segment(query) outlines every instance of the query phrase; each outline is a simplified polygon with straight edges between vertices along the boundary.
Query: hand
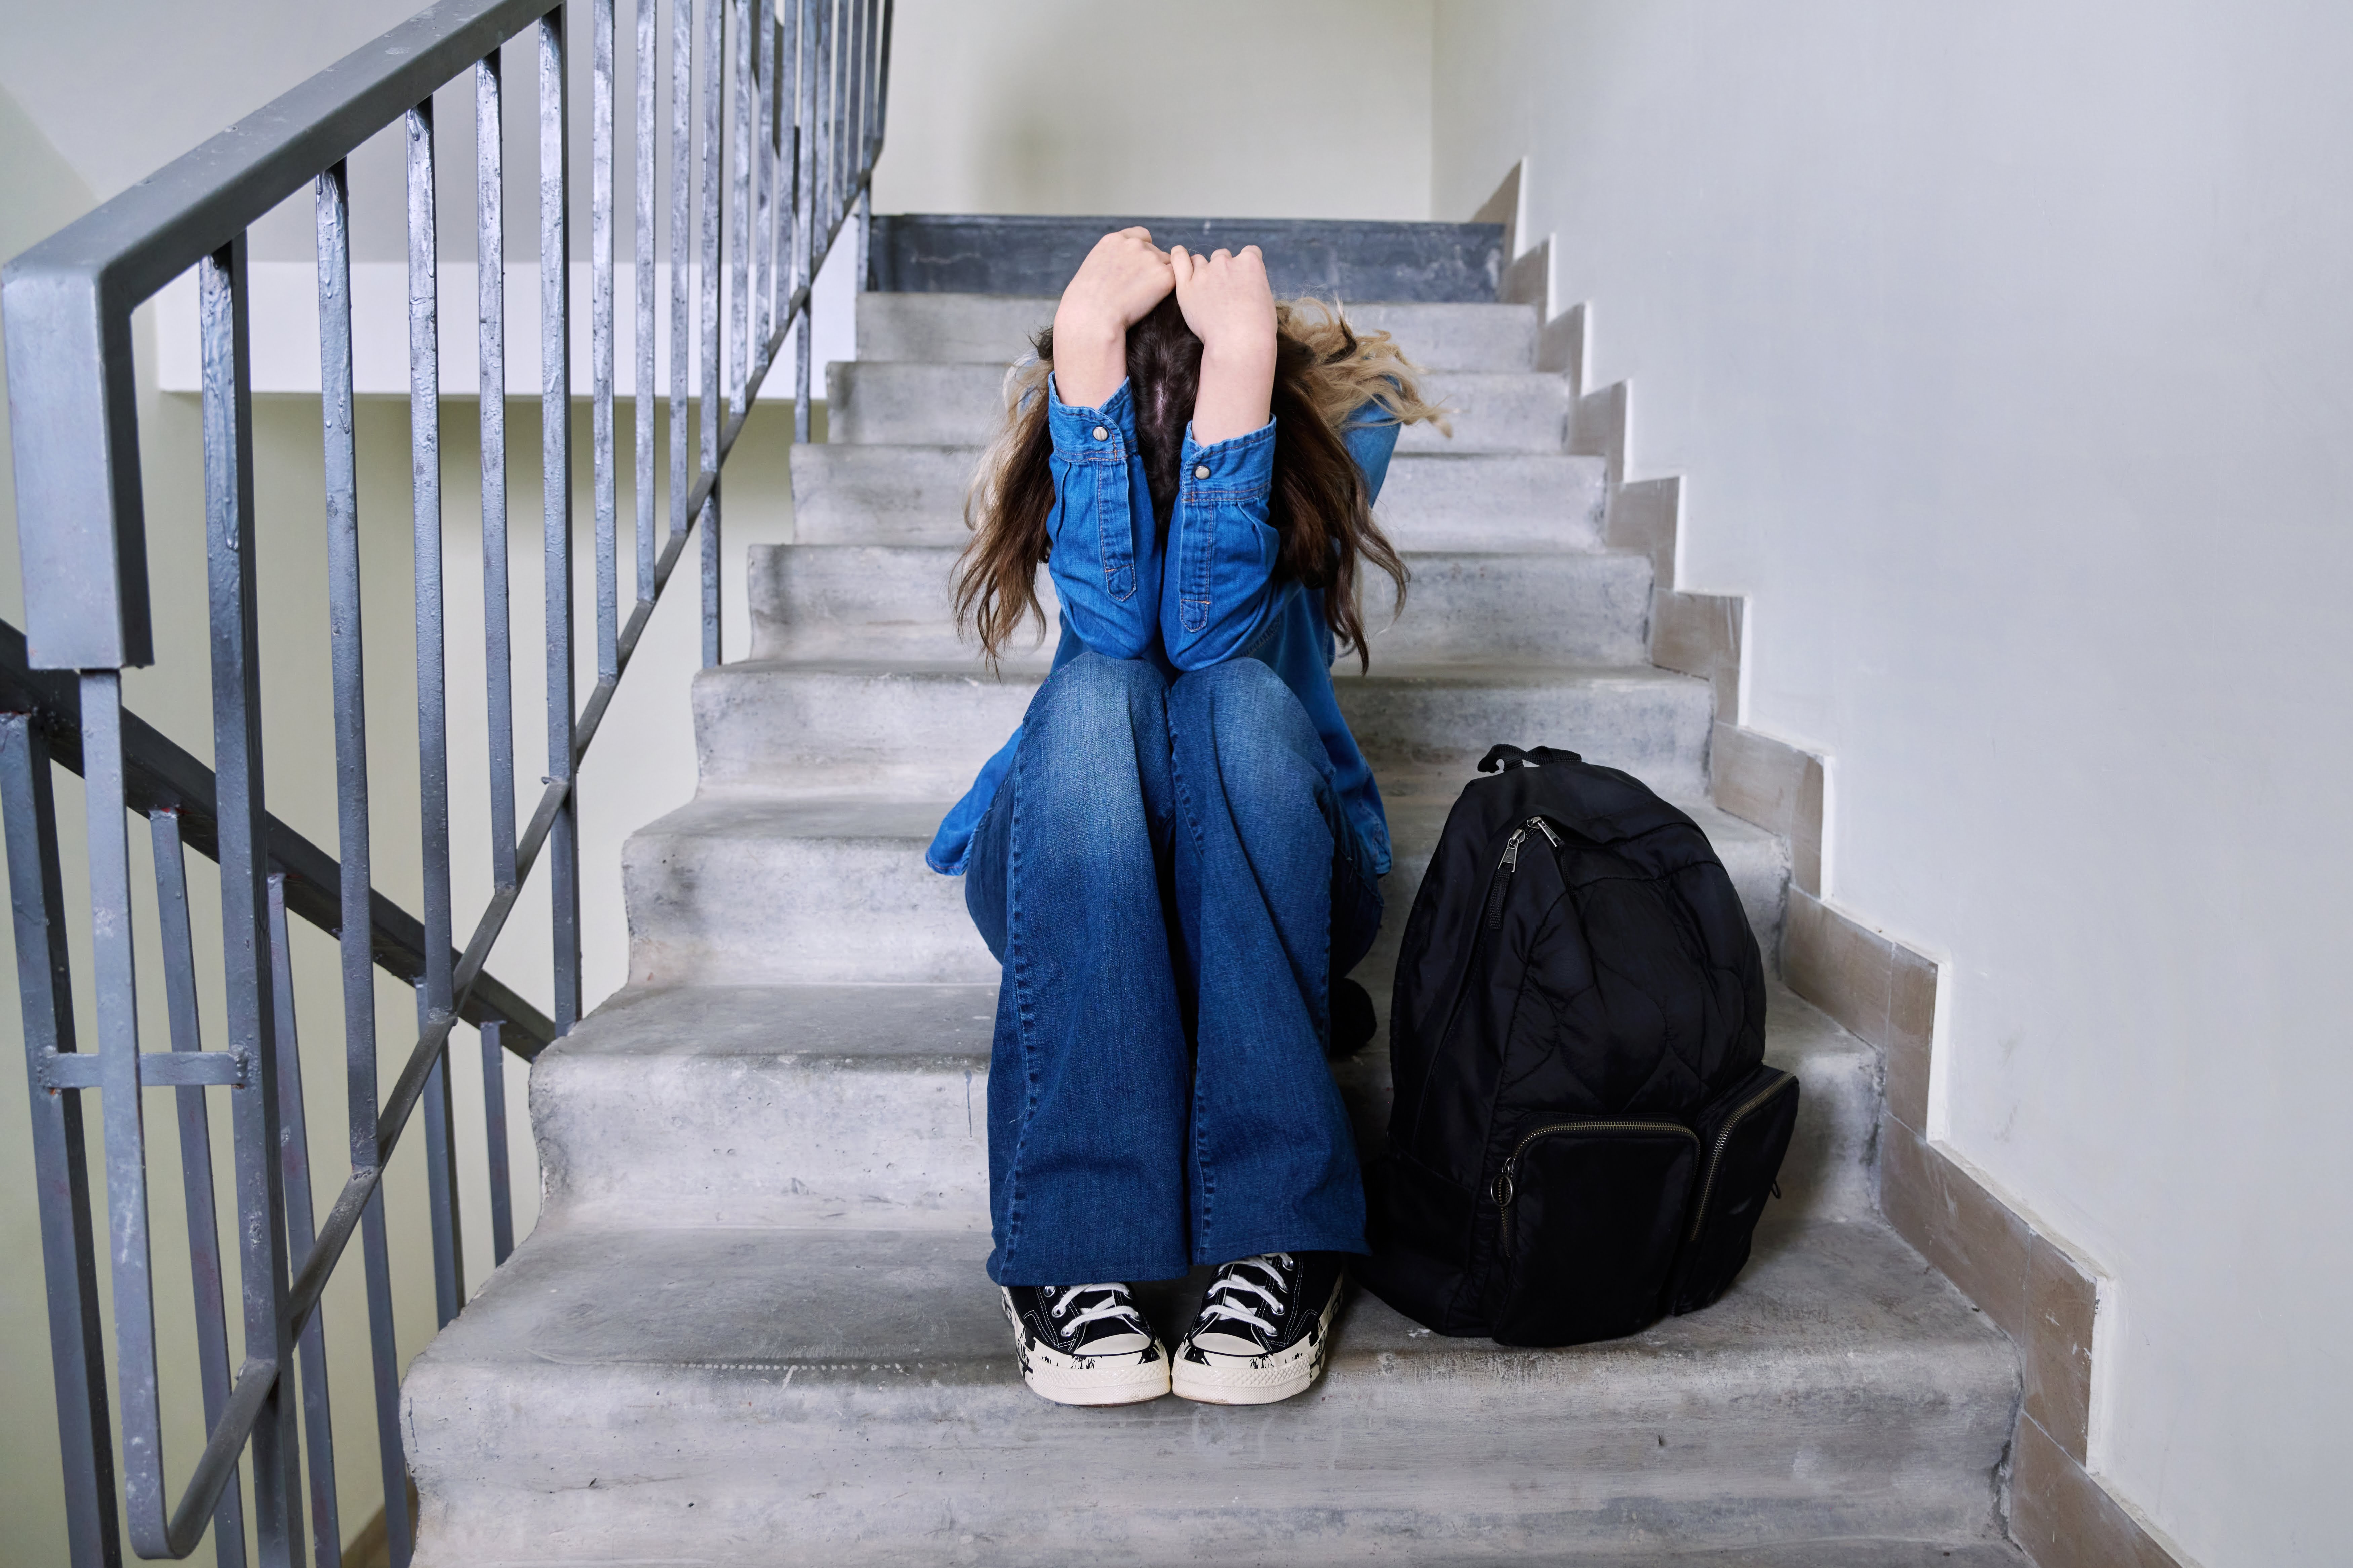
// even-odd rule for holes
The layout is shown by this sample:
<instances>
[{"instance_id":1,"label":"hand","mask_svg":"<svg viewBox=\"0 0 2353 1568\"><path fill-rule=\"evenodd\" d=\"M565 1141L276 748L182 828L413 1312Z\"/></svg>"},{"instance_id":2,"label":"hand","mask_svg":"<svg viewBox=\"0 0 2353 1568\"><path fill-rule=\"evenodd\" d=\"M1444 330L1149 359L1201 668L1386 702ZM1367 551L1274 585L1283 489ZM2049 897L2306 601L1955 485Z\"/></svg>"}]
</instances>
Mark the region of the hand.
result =
<instances>
[{"instance_id":1,"label":"hand","mask_svg":"<svg viewBox=\"0 0 2353 1568\"><path fill-rule=\"evenodd\" d=\"M1169 258L1176 300L1188 326L1205 345L1193 417L1195 440L1206 445L1247 434L1263 426L1269 418L1275 359L1276 321L1274 305L1261 251L1252 245L1237 255L1220 249L1206 258L1176 246Z\"/></svg>"},{"instance_id":2,"label":"hand","mask_svg":"<svg viewBox=\"0 0 2353 1568\"><path fill-rule=\"evenodd\" d=\"M1062 402L1072 406L1095 406L1112 395L1125 378L1125 331L1164 299L1174 283L1169 256L1153 244L1147 228L1134 227L1104 236L1095 246L1064 290L1054 320L1053 341L1056 384Z\"/></svg>"}]
</instances>

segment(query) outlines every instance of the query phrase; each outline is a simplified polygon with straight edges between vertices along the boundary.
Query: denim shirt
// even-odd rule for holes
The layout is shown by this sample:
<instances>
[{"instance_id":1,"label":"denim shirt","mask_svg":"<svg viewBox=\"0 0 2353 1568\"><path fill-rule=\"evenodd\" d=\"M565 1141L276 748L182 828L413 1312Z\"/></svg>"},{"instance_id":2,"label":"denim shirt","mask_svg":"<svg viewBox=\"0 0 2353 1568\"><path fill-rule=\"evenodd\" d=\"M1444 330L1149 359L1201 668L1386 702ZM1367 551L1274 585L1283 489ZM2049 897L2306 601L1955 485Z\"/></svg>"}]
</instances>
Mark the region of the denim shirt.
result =
<instances>
[{"instance_id":1,"label":"denim shirt","mask_svg":"<svg viewBox=\"0 0 2353 1568\"><path fill-rule=\"evenodd\" d=\"M1242 658L1258 658L1283 679L1315 725L1331 761L1333 786L1377 876L1390 869L1390 852L1384 809L1373 775L1339 711L1330 676L1335 644L1324 613L1322 591L1271 580L1281 544L1269 518L1275 425L1205 446L1187 427L1176 500L1165 544L1157 530L1126 382L1096 408L1064 405L1050 378L1048 419L1056 502L1049 517L1050 570L1060 605L1060 635L1053 668L1088 650L1116 659L1149 658L1170 677ZM925 858L930 868L951 876L964 873L974 833L1011 763L1021 734L1018 728L944 819ZM1345 424L1343 438L1377 500L1398 437L1398 426L1370 404Z\"/></svg>"}]
</instances>

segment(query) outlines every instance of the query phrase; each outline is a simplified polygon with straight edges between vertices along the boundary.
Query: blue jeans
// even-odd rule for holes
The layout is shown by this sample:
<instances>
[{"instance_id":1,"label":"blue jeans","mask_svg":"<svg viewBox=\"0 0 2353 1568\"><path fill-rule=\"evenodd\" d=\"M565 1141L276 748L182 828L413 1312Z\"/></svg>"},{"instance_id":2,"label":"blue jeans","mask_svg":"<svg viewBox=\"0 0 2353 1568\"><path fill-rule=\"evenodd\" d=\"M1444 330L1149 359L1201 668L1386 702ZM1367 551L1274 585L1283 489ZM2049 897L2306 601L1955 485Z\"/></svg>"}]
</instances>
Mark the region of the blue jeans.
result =
<instances>
[{"instance_id":1,"label":"blue jeans","mask_svg":"<svg viewBox=\"0 0 2353 1568\"><path fill-rule=\"evenodd\" d=\"M1364 1196L1347 1116L1324 1059L1330 981L1364 957L1379 926L1381 896L1331 785L1327 751L1295 696L1265 664L1242 658L1170 679L1153 664L1088 653L1051 674L1029 710L1012 768L977 827L966 876L966 905L1003 970L987 1097L995 1281L1035 1285L1163 1279L1267 1251L1364 1251Z\"/></svg>"}]
</instances>

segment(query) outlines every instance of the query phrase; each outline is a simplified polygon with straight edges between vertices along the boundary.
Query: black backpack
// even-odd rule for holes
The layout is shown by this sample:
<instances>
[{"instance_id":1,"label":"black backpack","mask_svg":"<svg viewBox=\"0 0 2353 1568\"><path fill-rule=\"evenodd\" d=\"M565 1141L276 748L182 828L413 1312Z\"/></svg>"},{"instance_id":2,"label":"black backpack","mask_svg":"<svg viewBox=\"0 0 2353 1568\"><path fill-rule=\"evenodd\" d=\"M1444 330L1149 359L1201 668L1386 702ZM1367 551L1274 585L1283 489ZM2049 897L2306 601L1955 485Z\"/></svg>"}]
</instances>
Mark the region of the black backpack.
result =
<instances>
[{"instance_id":1,"label":"black backpack","mask_svg":"<svg viewBox=\"0 0 2353 1568\"><path fill-rule=\"evenodd\" d=\"M1452 810L1405 926L1391 1011L1392 1109L1388 1154L1367 1170L1373 1255L1358 1276L1381 1299L1435 1331L1542 1347L1617 1337L1715 1300L1747 1259L1751 1235L1790 1138L1799 1098L1795 1078L1762 1064L1766 999L1758 947L1728 876L1696 824L1630 775L1559 750L1495 746Z\"/></svg>"}]
</instances>

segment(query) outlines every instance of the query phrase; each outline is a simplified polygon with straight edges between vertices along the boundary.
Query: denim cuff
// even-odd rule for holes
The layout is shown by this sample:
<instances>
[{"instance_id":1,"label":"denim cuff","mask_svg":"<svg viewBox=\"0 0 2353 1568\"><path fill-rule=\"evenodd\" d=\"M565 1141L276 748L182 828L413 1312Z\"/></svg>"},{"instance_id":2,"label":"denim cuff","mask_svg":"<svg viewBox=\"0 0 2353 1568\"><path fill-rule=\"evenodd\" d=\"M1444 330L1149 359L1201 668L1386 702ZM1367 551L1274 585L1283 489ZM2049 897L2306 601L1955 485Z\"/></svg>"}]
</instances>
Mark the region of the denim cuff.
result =
<instances>
[{"instance_id":1,"label":"denim cuff","mask_svg":"<svg viewBox=\"0 0 2353 1568\"><path fill-rule=\"evenodd\" d=\"M1271 487L1276 426L1271 417L1265 425L1249 433L1206 445L1196 440L1191 424L1187 422L1182 450L1180 482L1187 491L1203 494L1240 495L1263 492Z\"/></svg>"},{"instance_id":2,"label":"denim cuff","mask_svg":"<svg viewBox=\"0 0 2353 1568\"><path fill-rule=\"evenodd\" d=\"M1053 377L1050 374L1048 388L1048 425L1054 455L1069 462L1124 462L1135 445L1134 406L1129 383L1125 379L1105 402L1096 406L1073 406L1062 402Z\"/></svg>"}]
</instances>

